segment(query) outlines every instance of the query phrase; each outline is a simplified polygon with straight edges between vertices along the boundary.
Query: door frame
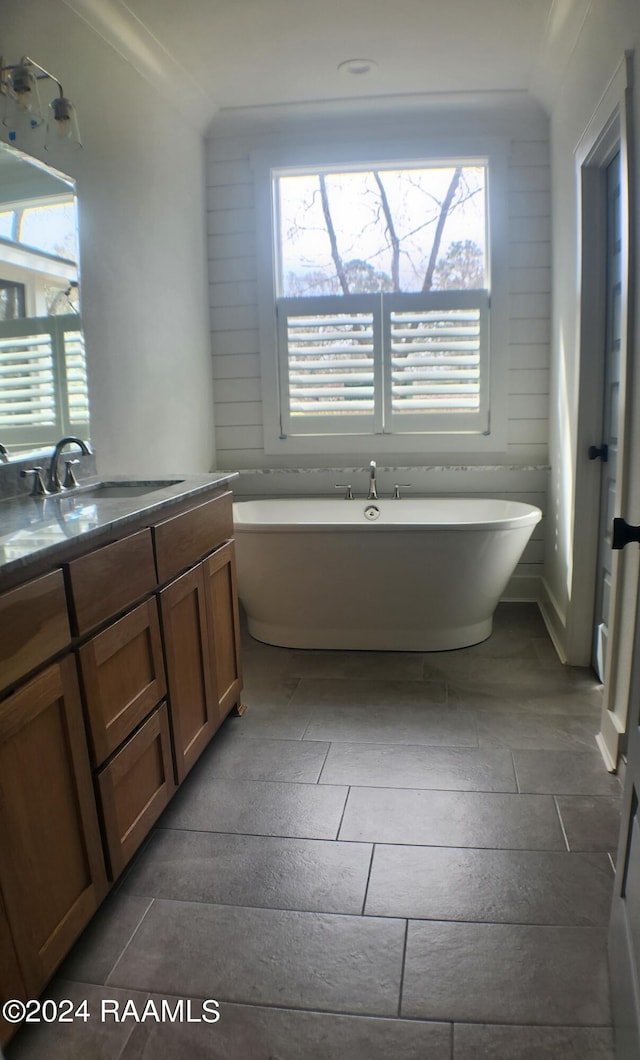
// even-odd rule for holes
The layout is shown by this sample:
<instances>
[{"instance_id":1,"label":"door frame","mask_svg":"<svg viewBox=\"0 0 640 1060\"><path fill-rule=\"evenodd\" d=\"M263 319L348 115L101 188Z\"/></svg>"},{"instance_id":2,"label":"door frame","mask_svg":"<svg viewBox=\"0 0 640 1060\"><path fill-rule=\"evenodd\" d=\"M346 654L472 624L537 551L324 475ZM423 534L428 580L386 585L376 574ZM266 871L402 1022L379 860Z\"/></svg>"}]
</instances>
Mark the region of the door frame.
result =
<instances>
[{"instance_id":1,"label":"door frame","mask_svg":"<svg viewBox=\"0 0 640 1060\"><path fill-rule=\"evenodd\" d=\"M619 422L620 426L616 510L619 515L628 495L628 462L626 455L630 409L626 399L632 324L629 294L632 282L630 247L631 182L631 101L633 54L626 52L575 150L578 209L579 380L575 459L576 463L574 518L573 597L567 620L567 658L572 662L590 666L595 604L599 524L592 514L600 509L601 464L586 457L590 445L600 445L603 417L604 341L606 309L606 244L607 228L606 171L615 154L620 151L620 211L622 272ZM601 729L596 740L609 770L615 771L626 731L634 635L633 623L622 624L621 614L636 614L624 586L637 585L637 550L626 550L613 556L612 591Z\"/></svg>"}]
</instances>

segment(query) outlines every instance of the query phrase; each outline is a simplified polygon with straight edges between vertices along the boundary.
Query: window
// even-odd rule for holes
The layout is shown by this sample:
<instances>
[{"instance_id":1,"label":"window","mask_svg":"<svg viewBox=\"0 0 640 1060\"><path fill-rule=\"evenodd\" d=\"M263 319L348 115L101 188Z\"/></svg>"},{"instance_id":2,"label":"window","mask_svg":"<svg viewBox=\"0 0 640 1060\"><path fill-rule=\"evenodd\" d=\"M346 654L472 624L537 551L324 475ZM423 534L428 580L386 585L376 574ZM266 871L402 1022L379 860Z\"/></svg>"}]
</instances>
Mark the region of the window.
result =
<instances>
[{"instance_id":1,"label":"window","mask_svg":"<svg viewBox=\"0 0 640 1060\"><path fill-rule=\"evenodd\" d=\"M265 449L272 452L362 451L375 435L377 451L410 451L430 446L459 450L476 448L475 439L489 439L492 429L492 362L489 314L495 272L490 234L490 188L494 173L489 153L400 162L395 159L362 163L265 165L262 176L269 194L269 236L273 265L270 288L263 284L262 305L263 394L265 409ZM268 317L276 320L269 339ZM500 447L494 425L493 449Z\"/></svg>"},{"instance_id":2,"label":"window","mask_svg":"<svg viewBox=\"0 0 640 1060\"><path fill-rule=\"evenodd\" d=\"M12 281L0 279L0 320L7 320L21 318L25 316L25 285Z\"/></svg>"}]
</instances>

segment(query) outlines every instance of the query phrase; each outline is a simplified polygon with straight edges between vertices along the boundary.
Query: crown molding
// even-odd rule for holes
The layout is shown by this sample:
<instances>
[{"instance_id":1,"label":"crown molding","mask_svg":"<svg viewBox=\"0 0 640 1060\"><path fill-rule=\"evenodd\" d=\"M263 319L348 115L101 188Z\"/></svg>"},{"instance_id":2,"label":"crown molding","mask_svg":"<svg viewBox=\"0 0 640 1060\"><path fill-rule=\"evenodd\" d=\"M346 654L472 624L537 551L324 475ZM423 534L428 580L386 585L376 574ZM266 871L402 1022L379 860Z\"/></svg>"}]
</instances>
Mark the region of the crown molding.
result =
<instances>
[{"instance_id":1,"label":"crown molding","mask_svg":"<svg viewBox=\"0 0 640 1060\"><path fill-rule=\"evenodd\" d=\"M203 132L218 109L215 103L193 77L190 71L177 62L145 25L122 0L62 0L79 17L108 45L165 99L173 105L196 130Z\"/></svg>"},{"instance_id":2,"label":"crown molding","mask_svg":"<svg viewBox=\"0 0 640 1060\"><path fill-rule=\"evenodd\" d=\"M593 4L593 0L553 0L546 23L543 39L530 80L531 91L549 113L551 113L567 73L568 68Z\"/></svg>"}]
</instances>

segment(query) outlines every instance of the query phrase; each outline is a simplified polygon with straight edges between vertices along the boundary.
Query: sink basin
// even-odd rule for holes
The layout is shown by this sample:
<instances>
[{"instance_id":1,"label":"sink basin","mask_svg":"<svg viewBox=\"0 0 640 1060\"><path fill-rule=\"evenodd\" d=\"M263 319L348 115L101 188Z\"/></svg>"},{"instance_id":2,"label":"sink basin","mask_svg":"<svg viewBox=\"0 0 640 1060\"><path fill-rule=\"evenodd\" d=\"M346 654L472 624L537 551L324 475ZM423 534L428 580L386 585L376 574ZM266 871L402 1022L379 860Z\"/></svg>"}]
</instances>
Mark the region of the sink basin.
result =
<instances>
[{"instance_id":1,"label":"sink basin","mask_svg":"<svg viewBox=\"0 0 640 1060\"><path fill-rule=\"evenodd\" d=\"M108 499L113 498L133 498L146 495L155 491L171 486L179 484L185 480L170 480L140 481L102 482L97 484L89 489L81 489L77 495L83 498Z\"/></svg>"}]
</instances>

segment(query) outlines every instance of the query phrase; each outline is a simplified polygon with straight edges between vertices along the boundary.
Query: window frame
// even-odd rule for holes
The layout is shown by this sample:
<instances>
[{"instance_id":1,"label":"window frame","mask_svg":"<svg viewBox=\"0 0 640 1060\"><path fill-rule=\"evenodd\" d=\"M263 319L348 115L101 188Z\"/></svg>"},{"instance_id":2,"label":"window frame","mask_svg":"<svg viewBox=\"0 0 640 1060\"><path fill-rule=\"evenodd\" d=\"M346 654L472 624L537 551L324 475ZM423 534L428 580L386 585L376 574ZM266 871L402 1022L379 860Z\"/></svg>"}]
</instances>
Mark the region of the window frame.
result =
<instances>
[{"instance_id":1,"label":"window frame","mask_svg":"<svg viewBox=\"0 0 640 1060\"><path fill-rule=\"evenodd\" d=\"M299 144L278 149L259 149L250 154L255 186L261 380L265 454L280 456L367 453L374 449L379 456L423 452L462 454L504 454L507 443L507 370L508 366L507 289L507 219L508 209L507 168L507 141L495 138L431 138L424 145L417 136L408 140L386 142L384 146L370 143L338 143L328 146ZM278 244L275 223L273 175L287 169L335 166L341 169L366 165L471 163L481 160L487 167L486 206L488 212L487 271L489 281L486 359L486 385L483 389L485 423L471 430L461 428L458 415L446 413L430 429L358 433L350 430L342 433L288 433L287 415L283 416L283 368L278 334L277 295ZM413 296L405 292L399 296L388 294L385 298L406 300ZM439 296L463 292L428 292ZM330 295L324 302L335 301Z\"/></svg>"}]
</instances>

